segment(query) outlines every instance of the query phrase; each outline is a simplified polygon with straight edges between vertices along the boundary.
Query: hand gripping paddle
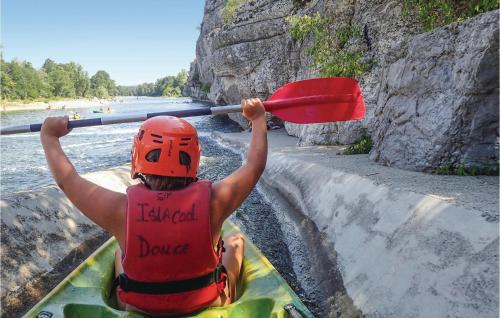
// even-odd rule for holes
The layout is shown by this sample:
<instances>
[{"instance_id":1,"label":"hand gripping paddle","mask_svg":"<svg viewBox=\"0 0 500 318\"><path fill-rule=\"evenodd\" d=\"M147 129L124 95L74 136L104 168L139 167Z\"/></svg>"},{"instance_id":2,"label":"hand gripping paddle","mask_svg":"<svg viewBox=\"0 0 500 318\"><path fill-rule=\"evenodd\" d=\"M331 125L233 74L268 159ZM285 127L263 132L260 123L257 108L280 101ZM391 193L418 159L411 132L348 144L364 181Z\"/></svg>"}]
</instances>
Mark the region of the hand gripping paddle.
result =
<instances>
[{"instance_id":1,"label":"hand gripping paddle","mask_svg":"<svg viewBox=\"0 0 500 318\"><path fill-rule=\"evenodd\" d=\"M266 111L271 113L285 121L302 124L309 123L322 123L363 119L365 112L365 106L359 85L354 79L342 77L322 78L303 80L287 84L278 89L268 100L263 102ZM73 120L68 122L68 128L72 128L142 121L155 116L166 116L187 117L233 113L242 111L241 105L232 105L228 106L204 107L181 110L177 110L144 114L105 116L107 117ZM42 123L4 127L0 129L0 135L40 131Z\"/></svg>"}]
</instances>

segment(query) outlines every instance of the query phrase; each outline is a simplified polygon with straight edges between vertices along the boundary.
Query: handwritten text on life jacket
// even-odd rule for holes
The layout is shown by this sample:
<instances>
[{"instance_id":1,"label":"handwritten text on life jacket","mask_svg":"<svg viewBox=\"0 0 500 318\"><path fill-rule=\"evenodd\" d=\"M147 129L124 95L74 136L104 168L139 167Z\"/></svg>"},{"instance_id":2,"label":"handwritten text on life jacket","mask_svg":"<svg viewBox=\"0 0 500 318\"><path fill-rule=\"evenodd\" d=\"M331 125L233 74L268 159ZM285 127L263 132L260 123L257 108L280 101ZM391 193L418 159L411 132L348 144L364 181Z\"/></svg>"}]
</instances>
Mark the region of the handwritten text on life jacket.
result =
<instances>
[{"instance_id":1,"label":"handwritten text on life jacket","mask_svg":"<svg viewBox=\"0 0 500 318\"><path fill-rule=\"evenodd\" d=\"M139 235L137 237L140 242L140 252L139 257L155 256L182 255L188 253L189 249L189 243L179 244L175 245L167 244L162 244L158 245L150 243L147 239Z\"/></svg>"},{"instance_id":2,"label":"handwritten text on life jacket","mask_svg":"<svg viewBox=\"0 0 500 318\"><path fill-rule=\"evenodd\" d=\"M182 211L178 209L174 211L171 211L167 208L159 206L151 206L147 203L137 203L140 208L140 217L135 221L142 222L172 222L172 224L175 224L187 222L196 222L197 220L195 212L195 205L193 204L190 210L186 211Z\"/></svg>"}]
</instances>

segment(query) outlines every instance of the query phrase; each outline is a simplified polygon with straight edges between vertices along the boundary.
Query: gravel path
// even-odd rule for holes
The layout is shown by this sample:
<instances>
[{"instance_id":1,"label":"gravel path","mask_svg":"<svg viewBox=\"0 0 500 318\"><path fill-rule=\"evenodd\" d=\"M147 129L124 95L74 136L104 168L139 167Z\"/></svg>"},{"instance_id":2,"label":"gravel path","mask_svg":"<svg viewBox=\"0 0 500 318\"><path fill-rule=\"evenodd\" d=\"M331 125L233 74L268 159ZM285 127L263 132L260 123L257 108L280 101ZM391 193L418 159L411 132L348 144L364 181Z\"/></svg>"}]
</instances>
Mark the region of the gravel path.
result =
<instances>
[{"instance_id":1,"label":"gravel path","mask_svg":"<svg viewBox=\"0 0 500 318\"><path fill-rule=\"evenodd\" d=\"M280 223L283 219L277 217L284 211L276 211L257 189L253 189L250 195L236 211L231 215L230 219L239 226L242 230L270 261L273 265L315 316L324 317L326 313L315 295L304 291L299 282L295 273L293 263L302 262L296 259L292 261L292 257L307 254L294 248L294 252L291 256L285 237L288 233L284 234ZM224 132L239 132L241 128L226 117L218 116L216 117L208 117L197 125L202 147L202 158L200 170L200 178L216 181L222 179L240 167L242 163L240 154L222 146L209 136L213 130Z\"/></svg>"}]
</instances>

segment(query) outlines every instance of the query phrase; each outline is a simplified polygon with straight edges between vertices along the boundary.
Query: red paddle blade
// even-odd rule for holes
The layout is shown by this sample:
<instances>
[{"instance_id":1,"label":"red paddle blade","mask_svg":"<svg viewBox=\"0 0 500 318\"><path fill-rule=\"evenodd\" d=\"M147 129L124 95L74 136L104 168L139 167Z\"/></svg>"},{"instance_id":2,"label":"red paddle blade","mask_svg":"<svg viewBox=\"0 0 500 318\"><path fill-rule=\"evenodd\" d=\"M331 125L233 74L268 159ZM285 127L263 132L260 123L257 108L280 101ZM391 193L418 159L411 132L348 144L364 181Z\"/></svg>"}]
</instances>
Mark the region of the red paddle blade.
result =
<instances>
[{"instance_id":1,"label":"red paddle blade","mask_svg":"<svg viewBox=\"0 0 500 318\"><path fill-rule=\"evenodd\" d=\"M294 123L318 123L342 121L355 120L362 119L365 114L365 106L359 85L354 79L342 77L334 78L321 78L299 81L287 84L278 89L264 104L267 111L286 121Z\"/></svg>"}]
</instances>

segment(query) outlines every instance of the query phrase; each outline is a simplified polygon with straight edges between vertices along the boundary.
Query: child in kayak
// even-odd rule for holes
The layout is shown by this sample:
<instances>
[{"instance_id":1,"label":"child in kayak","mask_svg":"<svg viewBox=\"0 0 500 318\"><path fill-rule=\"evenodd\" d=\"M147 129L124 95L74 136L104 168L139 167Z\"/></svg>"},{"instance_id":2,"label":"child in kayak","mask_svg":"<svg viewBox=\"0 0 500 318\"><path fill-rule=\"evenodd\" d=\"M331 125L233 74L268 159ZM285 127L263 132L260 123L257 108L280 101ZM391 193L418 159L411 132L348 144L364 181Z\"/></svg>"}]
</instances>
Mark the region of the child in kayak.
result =
<instances>
[{"instance_id":1,"label":"child in kayak","mask_svg":"<svg viewBox=\"0 0 500 318\"><path fill-rule=\"evenodd\" d=\"M255 186L265 167L267 155L267 132L264 106L259 99L242 100L243 114L252 124L252 138L247 154L247 159L241 167L222 180L212 183L206 180L198 180L197 175L200 156L200 149L196 129L183 119L165 116L151 118L144 122L134 140L132 151L132 178L139 178L142 182L127 189L127 194L115 192L101 187L81 177L63 152L59 138L71 132L67 128L68 117L48 117L41 128L41 140L49 167L57 184L76 207L97 224L115 236L120 248L116 253L115 269L118 301L121 309L139 311L152 315L171 316L195 312L211 306L224 306L234 301L243 258L244 242L241 234L220 238L223 221L239 207Z\"/></svg>"}]
</instances>

